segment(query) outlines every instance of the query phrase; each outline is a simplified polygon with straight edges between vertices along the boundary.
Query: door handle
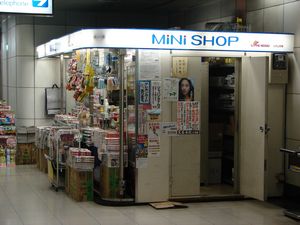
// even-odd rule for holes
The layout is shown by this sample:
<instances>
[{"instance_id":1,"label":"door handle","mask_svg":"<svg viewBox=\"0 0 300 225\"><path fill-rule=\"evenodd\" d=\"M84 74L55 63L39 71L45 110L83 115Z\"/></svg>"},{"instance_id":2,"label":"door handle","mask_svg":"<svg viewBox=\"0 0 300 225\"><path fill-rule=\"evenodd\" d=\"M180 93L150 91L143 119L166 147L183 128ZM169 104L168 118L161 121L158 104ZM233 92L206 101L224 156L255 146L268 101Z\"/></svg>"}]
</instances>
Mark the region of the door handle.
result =
<instances>
[{"instance_id":1,"label":"door handle","mask_svg":"<svg viewBox=\"0 0 300 225\"><path fill-rule=\"evenodd\" d=\"M265 133L265 135L266 133L267 135L270 130L270 126L269 128L266 124Z\"/></svg>"},{"instance_id":2,"label":"door handle","mask_svg":"<svg viewBox=\"0 0 300 225\"><path fill-rule=\"evenodd\" d=\"M262 126L259 127L260 132L264 132L264 127Z\"/></svg>"},{"instance_id":3,"label":"door handle","mask_svg":"<svg viewBox=\"0 0 300 225\"><path fill-rule=\"evenodd\" d=\"M259 127L260 132L262 132L263 134L263 131L266 135L270 130L270 128L266 123L264 127L262 126Z\"/></svg>"}]
</instances>

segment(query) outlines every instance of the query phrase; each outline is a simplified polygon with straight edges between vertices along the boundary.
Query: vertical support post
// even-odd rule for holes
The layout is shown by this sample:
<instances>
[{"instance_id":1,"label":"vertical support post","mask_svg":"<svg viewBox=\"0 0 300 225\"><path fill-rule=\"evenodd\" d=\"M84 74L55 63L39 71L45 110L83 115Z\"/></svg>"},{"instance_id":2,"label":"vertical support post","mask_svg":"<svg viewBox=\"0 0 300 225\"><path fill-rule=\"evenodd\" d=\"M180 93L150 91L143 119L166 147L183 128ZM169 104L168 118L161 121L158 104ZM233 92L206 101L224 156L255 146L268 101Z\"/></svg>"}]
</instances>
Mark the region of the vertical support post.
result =
<instances>
[{"instance_id":1,"label":"vertical support post","mask_svg":"<svg viewBox=\"0 0 300 225\"><path fill-rule=\"evenodd\" d=\"M61 110L60 108L61 113L64 113L65 112L64 107L64 57L62 53L60 56L60 88L61 94L60 92L61 102L61 106L60 104Z\"/></svg>"},{"instance_id":2,"label":"vertical support post","mask_svg":"<svg viewBox=\"0 0 300 225\"><path fill-rule=\"evenodd\" d=\"M89 95L89 109L90 113L89 124L90 127L93 127L93 121L94 107L94 103L93 92L90 92Z\"/></svg>"},{"instance_id":3,"label":"vertical support post","mask_svg":"<svg viewBox=\"0 0 300 225\"><path fill-rule=\"evenodd\" d=\"M243 25L246 25L246 17L247 13L246 8L246 0L235 0L235 5L236 9L235 16L238 17L242 18L242 21Z\"/></svg>"},{"instance_id":4,"label":"vertical support post","mask_svg":"<svg viewBox=\"0 0 300 225\"><path fill-rule=\"evenodd\" d=\"M124 57L126 54L126 50L124 49L120 49L118 55L119 59L119 63L118 70L120 81L120 99L119 108L120 112L119 113L120 141L119 162L120 160L119 167L119 192L121 197L125 196L124 195L125 184L124 177L124 101Z\"/></svg>"}]
</instances>

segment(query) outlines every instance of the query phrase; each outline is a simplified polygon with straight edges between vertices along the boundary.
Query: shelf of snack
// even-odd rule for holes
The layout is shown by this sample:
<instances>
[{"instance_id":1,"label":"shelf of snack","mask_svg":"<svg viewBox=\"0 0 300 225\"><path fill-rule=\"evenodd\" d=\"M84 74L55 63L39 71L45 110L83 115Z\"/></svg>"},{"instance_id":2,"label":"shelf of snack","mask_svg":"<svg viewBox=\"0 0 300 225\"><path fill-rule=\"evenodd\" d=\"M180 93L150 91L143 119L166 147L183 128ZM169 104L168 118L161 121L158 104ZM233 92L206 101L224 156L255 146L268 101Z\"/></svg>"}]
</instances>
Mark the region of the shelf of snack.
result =
<instances>
[{"instance_id":1,"label":"shelf of snack","mask_svg":"<svg viewBox=\"0 0 300 225\"><path fill-rule=\"evenodd\" d=\"M70 126L74 128L78 128L79 126L79 121L77 116L62 114L56 114L54 118L54 120L55 124L65 126Z\"/></svg>"},{"instance_id":2,"label":"shelf of snack","mask_svg":"<svg viewBox=\"0 0 300 225\"><path fill-rule=\"evenodd\" d=\"M0 167L14 167L16 163L15 164L16 148L16 134L15 119L15 115L11 108L5 101L1 100L0 101Z\"/></svg>"},{"instance_id":3,"label":"shelf of snack","mask_svg":"<svg viewBox=\"0 0 300 225\"><path fill-rule=\"evenodd\" d=\"M116 50L106 49L83 49L75 52L69 62L68 69L66 89L74 92L74 98L76 105L72 112L78 116L80 129L82 136L82 147L88 148L95 157L94 178L94 191L103 199L109 199L118 197L120 189L119 187L120 153L120 91L120 75L118 71L119 56ZM134 136L135 120L135 110L134 106L135 102L135 75L134 50L133 54L128 54L125 64L126 75L124 79L125 86L124 91L124 109L123 113L124 129L124 163L126 169L128 164L128 151L127 140L130 136Z\"/></svg>"},{"instance_id":4,"label":"shelf of snack","mask_svg":"<svg viewBox=\"0 0 300 225\"><path fill-rule=\"evenodd\" d=\"M55 122L56 125L36 127L36 140L35 144L39 154L38 167L44 172L48 173L48 178L53 188L57 191L60 189L65 189L66 193L72 198L78 201L92 200L92 182L94 162L94 156L91 156L91 152L88 150L80 147L81 139L81 133L79 129L75 129L71 126L58 126ZM73 123L78 124L78 120ZM63 115L59 115L59 117L64 117Z\"/></svg>"},{"instance_id":5,"label":"shelf of snack","mask_svg":"<svg viewBox=\"0 0 300 225\"><path fill-rule=\"evenodd\" d=\"M77 201L89 201L93 200L93 179L94 157L89 149L81 148L70 147L67 153L67 164L65 174L65 190L67 194Z\"/></svg>"},{"instance_id":6,"label":"shelf of snack","mask_svg":"<svg viewBox=\"0 0 300 225\"><path fill-rule=\"evenodd\" d=\"M104 49L85 49L74 52L67 65L66 91L72 91L75 105L68 114L58 114L53 117L53 125L37 127L36 130L35 145L37 150L37 167L41 170L48 173L48 177L52 186L57 190L63 188L69 196L78 201L92 200L93 192L98 193L101 198L106 199L119 198L120 188L120 133L120 84L118 70L118 56L115 50ZM126 72L124 95L125 99L123 115L124 127L123 135L124 139L124 168L128 168L128 157L129 153L128 142L129 139L134 139L135 133L135 64L132 62L133 58L131 55L125 68Z\"/></svg>"}]
</instances>

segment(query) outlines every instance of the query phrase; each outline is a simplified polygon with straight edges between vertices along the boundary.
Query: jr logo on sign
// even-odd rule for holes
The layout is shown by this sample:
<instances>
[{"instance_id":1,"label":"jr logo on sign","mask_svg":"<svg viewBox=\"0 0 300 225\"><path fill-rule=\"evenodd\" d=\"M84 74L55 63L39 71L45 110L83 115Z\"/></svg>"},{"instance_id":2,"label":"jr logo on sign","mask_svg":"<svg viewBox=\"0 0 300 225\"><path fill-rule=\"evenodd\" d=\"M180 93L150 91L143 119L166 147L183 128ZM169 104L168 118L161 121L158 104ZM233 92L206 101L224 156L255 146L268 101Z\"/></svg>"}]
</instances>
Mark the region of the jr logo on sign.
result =
<instances>
[{"instance_id":1,"label":"jr logo on sign","mask_svg":"<svg viewBox=\"0 0 300 225\"><path fill-rule=\"evenodd\" d=\"M48 0L32 0L32 3L33 7L39 7L44 8L48 7Z\"/></svg>"}]
</instances>

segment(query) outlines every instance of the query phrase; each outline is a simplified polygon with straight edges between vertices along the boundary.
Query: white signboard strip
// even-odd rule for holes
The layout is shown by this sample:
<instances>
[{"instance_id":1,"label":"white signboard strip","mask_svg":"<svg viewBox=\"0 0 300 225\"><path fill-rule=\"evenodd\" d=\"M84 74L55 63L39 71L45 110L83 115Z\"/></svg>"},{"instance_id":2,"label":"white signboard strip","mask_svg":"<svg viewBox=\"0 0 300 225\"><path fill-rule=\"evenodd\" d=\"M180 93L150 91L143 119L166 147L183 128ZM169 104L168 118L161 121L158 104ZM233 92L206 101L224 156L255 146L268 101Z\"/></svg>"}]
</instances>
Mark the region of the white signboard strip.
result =
<instances>
[{"instance_id":1,"label":"white signboard strip","mask_svg":"<svg viewBox=\"0 0 300 225\"><path fill-rule=\"evenodd\" d=\"M0 12L3 13L11 13L30 14L42 14L49 15L53 14L53 0L0 0Z\"/></svg>"},{"instance_id":2,"label":"white signboard strip","mask_svg":"<svg viewBox=\"0 0 300 225\"><path fill-rule=\"evenodd\" d=\"M264 33L253 33L231 32L188 31L184 30L158 30L136 29L88 29L73 33L56 40L50 41L51 45L47 43L46 46L46 56L65 52L76 49L85 48L122 48L145 49L163 49L186 50L213 51L222 51L257 52L293 52L294 44L294 34ZM51 47L53 49L47 49ZM43 55L41 52L39 55Z\"/></svg>"}]
</instances>

